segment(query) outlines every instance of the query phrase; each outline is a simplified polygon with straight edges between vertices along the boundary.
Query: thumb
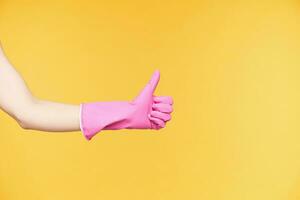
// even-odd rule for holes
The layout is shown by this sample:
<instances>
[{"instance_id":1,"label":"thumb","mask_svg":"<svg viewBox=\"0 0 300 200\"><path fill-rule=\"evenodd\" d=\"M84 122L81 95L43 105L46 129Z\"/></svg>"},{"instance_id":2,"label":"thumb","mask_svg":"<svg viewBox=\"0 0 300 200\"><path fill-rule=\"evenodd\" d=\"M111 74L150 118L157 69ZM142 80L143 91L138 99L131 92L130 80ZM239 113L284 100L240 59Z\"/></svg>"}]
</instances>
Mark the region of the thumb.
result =
<instances>
[{"instance_id":1,"label":"thumb","mask_svg":"<svg viewBox=\"0 0 300 200\"><path fill-rule=\"evenodd\" d=\"M152 94L153 94L159 82L160 78L160 74L159 70L156 70L153 74L151 80L149 82L150 87Z\"/></svg>"},{"instance_id":2,"label":"thumb","mask_svg":"<svg viewBox=\"0 0 300 200\"><path fill-rule=\"evenodd\" d=\"M158 84L160 77L160 73L157 69L153 74L152 77L146 86L134 100L135 103L142 102L146 99L151 98Z\"/></svg>"}]
</instances>

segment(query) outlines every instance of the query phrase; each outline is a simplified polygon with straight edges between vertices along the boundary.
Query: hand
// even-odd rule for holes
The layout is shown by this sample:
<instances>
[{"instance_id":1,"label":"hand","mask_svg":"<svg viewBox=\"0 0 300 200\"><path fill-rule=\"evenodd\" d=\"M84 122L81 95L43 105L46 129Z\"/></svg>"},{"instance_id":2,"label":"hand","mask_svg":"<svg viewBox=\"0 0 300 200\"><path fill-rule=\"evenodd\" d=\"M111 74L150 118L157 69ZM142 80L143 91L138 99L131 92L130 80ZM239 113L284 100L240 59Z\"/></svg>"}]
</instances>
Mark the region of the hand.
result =
<instances>
[{"instance_id":1,"label":"hand","mask_svg":"<svg viewBox=\"0 0 300 200\"><path fill-rule=\"evenodd\" d=\"M171 113L173 110L173 101L172 97L166 96L153 96L160 79L160 71L155 71L151 79L145 87L141 92L141 93L130 103L135 106L135 111L131 118L132 118L131 126L132 128L145 129L145 128L152 129L160 129L165 127L167 121L171 120Z\"/></svg>"},{"instance_id":2,"label":"hand","mask_svg":"<svg viewBox=\"0 0 300 200\"><path fill-rule=\"evenodd\" d=\"M81 112L80 127L85 137L89 140L102 130L134 129L160 129L165 127L166 122L170 120L171 118L172 107L173 101L171 97L166 97L162 96L158 97L153 96L155 90L158 84L160 77L159 71L155 71L150 81L136 98L130 102L123 101L103 102L85 103L81 104Z\"/></svg>"}]
</instances>

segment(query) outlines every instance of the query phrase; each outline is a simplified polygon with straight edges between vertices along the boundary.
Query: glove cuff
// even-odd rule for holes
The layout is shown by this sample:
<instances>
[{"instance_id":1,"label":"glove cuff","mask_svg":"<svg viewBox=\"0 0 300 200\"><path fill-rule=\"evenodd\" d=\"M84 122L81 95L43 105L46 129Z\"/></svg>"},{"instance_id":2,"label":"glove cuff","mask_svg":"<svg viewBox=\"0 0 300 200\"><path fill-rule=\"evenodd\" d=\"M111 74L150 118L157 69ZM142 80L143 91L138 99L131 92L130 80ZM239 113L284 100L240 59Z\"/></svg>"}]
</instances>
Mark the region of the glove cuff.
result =
<instances>
[{"instance_id":1,"label":"glove cuff","mask_svg":"<svg viewBox=\"0 0 300 200\"><path fill-rule=\"evenodd\" d=\"M83 134L87 140L91 140L92 137L98 133L103 130L117 130L131 127L130 126L131 116L134 111L132 104L125 102L98 102L94 103L87 103L81 104L80 113L80 128Z\"/></svg>"},{"instance_id":2,"label":"glove cuff","mask_svg":"<svg viewBox=\"0 0 300 200\"><path fill-rule=\"evenodd\" d=\"M88 140L92 139L90 138L88 138L83 129L82 120L82 114L83 104L80 104L79 117L80 130L84 137Z\"/></svg>"}]
</instances>

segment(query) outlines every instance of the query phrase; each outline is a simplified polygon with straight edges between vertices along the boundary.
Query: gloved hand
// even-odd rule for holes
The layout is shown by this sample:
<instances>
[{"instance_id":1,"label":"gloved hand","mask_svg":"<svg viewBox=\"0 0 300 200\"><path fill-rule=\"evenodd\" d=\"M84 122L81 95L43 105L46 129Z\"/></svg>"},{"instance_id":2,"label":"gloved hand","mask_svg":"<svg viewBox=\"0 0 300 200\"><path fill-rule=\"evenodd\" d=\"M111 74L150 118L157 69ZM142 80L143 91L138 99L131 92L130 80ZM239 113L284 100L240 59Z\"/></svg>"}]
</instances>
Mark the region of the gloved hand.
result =
<instances>
[{"instance_id":1,"label":"gloved hand","mask_svg":"<svg viewBox=\"0 0 300 200\"><path fill-rule=\"evenodd\" d=\"M80 121L80 128L87 140L89 140L99 132L102 130L133 129L155 129L157 130L165 127L166 122L170 120L171 116L170 114L173 110L172 106L173 102L172 98L167 96L154 96L153 94L156 88L160 78L160 74L159 71L155 71L150 81L141 92L134 100L129 102L123 101L104 102L86 103L81 104Z\"/></svg>"}]
</instances>

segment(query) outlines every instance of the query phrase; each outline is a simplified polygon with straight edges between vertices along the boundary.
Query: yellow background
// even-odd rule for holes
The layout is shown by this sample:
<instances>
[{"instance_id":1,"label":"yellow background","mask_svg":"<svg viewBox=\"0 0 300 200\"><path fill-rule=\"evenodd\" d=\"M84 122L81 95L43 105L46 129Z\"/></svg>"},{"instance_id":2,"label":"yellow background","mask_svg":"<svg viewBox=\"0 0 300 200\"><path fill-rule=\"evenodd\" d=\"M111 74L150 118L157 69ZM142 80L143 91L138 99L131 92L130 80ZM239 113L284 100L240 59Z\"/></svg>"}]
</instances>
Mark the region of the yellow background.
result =
<instances>
[{"instance_id":1,"label":"yellow background","mask_svg":"<svg viewBox=\"0 0 300 200\"><path fill-rule=\"evenodd\" d=\"M70 0L34 1L0 0L0 38L12 62L24 77L34 94L41 98L68 103L132 99L146 83L155 69L161 69L161 81L156 94L173 96L175 101L173 119L162 131L105 131L88 143L79 132L63 134L21 130L14 121L1 111L0 118L0 200L67 200L95 199L158 200L300 200L300 2L284 0L278 1L192 1L188 0L144 1L133 0L89 1Z\"/></svg>"}]
</instances>

